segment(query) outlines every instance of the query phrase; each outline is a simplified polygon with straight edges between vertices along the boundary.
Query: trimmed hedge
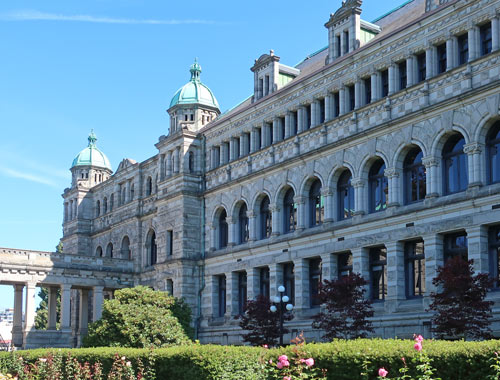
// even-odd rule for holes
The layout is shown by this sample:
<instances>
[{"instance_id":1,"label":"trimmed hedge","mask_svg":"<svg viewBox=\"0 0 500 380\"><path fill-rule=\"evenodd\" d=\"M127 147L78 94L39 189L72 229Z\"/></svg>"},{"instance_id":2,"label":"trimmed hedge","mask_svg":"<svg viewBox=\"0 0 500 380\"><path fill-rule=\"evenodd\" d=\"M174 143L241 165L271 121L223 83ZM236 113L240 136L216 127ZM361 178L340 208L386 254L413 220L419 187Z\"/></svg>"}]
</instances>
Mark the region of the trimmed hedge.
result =
<instances>
[{"instance_id":1,"label":"trimmed hedge","mask_svg":"<svg viewBox=\"0 0 500 380\"><path fill-rule=\"evenodd\" d=\"M192 346L155 349L154 353L156 358L156 374L158 380L265 380L261 364L271 358L275 363L278 355L284 353L292 357L291 347L267 350L262 348L206 345L194 345ZM348 341L339 340L323 344L308 344L304 346L305 351L314 358L318 367L327 369L328 379L343 380L367 379L361 376L364 363L369 362L368 369L370 379L377 379L377 369L384 366L389 372L388 378L395 377L402 365L401 358L404 356L410 368L415 367L409 362L418 354L413 348L413 341L402 340L361 339ZM446 380L483 380L493 373L490 367L494 353L500 351L500 340L477 342L454 341L454 342L425 340L423 349L433 361L432 366L437 369L436 376ZM25 361L34 362L39 358L47 356L49 352L65 355L69 353L81 362L102 362L106 374L111 366L115 354L126 357L134 363L139 358L147 363L150 352L146 349L100 348L54 350L43 349L0 354L0 371L8 370L12 359L12 355L23 357Z\"/></svg>"}]
</instances>

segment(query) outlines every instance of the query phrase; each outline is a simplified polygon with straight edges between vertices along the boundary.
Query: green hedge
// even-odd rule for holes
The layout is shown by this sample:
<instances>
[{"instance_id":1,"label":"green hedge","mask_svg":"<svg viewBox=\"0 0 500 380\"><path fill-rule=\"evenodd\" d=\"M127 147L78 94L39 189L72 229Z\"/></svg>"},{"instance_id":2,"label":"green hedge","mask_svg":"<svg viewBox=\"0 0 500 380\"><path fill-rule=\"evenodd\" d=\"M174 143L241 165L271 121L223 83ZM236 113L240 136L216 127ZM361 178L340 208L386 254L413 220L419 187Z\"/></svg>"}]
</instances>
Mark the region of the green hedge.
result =
<instances>
[{"instance_id":1,"label":"green hedge","mask_svg":"<svg viewBox=\"0 0 500 380\"><path fill-rule=\"evenodd\" d=\"M262 348L204 345L158 349L154 351L156 358L156 372L158 380L243 380L264 380L261 363L270 359L276 360L277 356L283 352L292 357L291 348L266 350ZM377 368L384 367L389 371L389 378L395 376L402 363L400 357L405 357L408 363L418 354L413 348L413 341L405 340L366 340L339 341L323 344L307 344L303 349L316 360L316 366L327 369L328 379L345 380L367 379L361 376L363 363L370 362L368 371L371 379L376 379ZM423 349L433 361L433 365L437 370L436 376L446 380L483 380L493 373L490 367L494 352L500 351L500 340L478 342L462 342L431 341L425 340ZM146 363L150 352L145 349L93 348L91 349L18 351L14 355L23 357L25 361L33 362L51 352L65 354L69 352L81 362L87 361L91 363L99 361L103 364L105 371L109 370L115 354L126 357L134 363L139 357ZM12 353L0 353L0 371L8 370L12 360Z\"/></svg>"}]
</instances>

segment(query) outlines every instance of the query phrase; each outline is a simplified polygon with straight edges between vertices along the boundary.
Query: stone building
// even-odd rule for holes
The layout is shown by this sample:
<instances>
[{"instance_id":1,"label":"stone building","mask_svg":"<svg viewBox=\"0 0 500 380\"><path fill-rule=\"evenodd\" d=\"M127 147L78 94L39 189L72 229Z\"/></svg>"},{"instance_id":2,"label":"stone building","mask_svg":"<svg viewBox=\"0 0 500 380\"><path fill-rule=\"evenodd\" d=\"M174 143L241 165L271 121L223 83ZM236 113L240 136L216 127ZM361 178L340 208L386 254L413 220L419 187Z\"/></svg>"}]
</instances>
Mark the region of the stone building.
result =
<instances>
[{"instance_id":1,"label":"stone building","mask_svg":"<svg viewBox=\"0 0 500 380\"><path fill-rule=\"evenodd\" d=\"M374 302L376 336L405 338L418 331L430 336L430 315L426 311L437 269L450 257L458 255L474 259L475 271L490 273L499 287L500 227L500 61L499 0L411 0L370 23L362 19L362 0L347 0L326 22L328 45L293 67L285 65L273 51L258 58L251 68L254 78L254 95L222 115L213 93L200 81L201 67L196 61L190 69L191 80L175 94L169 108L170 132L156 143L158 154L141 163L125 158L113 174L107 158L97 149L94 134L89 135L89 146L74 160L72 187L64 191L64 253L59 260L89 260L89 266L104 260L113 266L115 283L102 285L104 291L123 286L119 279L124 275L130 283L148 285L186 299L192 308L198 337L202 342L239 343L241 332L234 317L243 310L245 300L260 294L274 296L282 284L295 307L295 319L289 323L291 331L303 331L308 338L318 339L321 333L311 329L311 317L318 312L317 283L352 271L362 274L370 283L368 295ZM500 293L492 290L487 297L494 301L495 333L500 335ZM110 268L95 269L104 276Z\"/></svg>"}]
</instances>

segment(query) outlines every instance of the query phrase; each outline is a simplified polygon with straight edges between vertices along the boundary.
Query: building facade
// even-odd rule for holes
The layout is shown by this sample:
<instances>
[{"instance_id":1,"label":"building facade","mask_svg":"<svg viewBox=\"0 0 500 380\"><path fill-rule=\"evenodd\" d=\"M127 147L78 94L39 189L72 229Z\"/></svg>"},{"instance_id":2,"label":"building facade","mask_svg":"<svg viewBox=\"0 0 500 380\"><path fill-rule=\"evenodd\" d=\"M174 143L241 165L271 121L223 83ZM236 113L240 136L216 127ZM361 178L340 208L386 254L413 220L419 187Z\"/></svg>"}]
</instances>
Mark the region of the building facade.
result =
<instances>
[{"instance_id":1,"label":"building facade","mask_svg":"<svg viewBox=\"0 0 500 380\"><path fill-rule=\"evenodd\" d=\"M191 80L175 94L169 108L170 132L155 144L158 154L141 163L125 158L114 174L105 155L97 148L95 135L89 136L89 146L74 159L72 186L64 191L64 256L102 258L133 269L133 283L151 286L185 298L192 308L197 333L201 342L241 343L241 331L234 317L241 313L246 300L261 294L274 296L282 284L295 307L295 319L288 324L292 331L303 331L308 338L319 339L322 333L311 329L311 319L318 311L317 282L355 271L369 281L368 295L373 301L376 336L407 337L418 331L430 336L430 316L427 310L436 272L448 257L459 255L473 259L476 272L488 272L499 285L500 231L500 41L498 0L412 0L372 22L361 20L362 0L347 0L326 22L328 46L293 67L282 64L273 50L257 59L251 69L254 76L254 95L222 115L213 93L201 82L201 67L196 61L190 69ZM493 290L487 296L495 302L493 330L500 335L500 293Z\"/></svg>"}]
</instances>

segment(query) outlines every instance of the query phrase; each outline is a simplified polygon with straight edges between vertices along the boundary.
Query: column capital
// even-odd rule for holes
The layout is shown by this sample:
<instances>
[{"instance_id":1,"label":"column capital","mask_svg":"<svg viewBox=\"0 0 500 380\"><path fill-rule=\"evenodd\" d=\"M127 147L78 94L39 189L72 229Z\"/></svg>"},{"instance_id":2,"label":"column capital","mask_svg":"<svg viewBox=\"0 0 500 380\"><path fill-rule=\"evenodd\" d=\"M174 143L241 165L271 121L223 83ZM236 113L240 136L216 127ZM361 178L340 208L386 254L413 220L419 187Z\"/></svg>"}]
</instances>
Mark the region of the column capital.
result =
<instances>
[{"instance_id":1,"label":"column capital","mask_svg":"<svg viewBox=\"0 0 500 380\"><path fill-rule=\"evenodd\" d=\"M399 172L396 168L392 167L384 170L384 175L388 178L395 178L399 177L400 173Z\"/></svg>"},{"instance_id":2,"label":"column capital","mask_svg":"<svg viewBox=\"0 0 500 380\"><path fill-rule=\"evenodd\" d=\"M472 142L465 145L464 146L464 153L469 154L467 155L480 154L483 150L483 144L476 142Z\"/></svg>"},{"instance_id":3,"label":"column capital","mask_svg":"<svg viewBox=\"0 0 500 380\"><path fill-rule=\"evenodd\" d=\"M434 156L427 156L422 159L422 161L423 165L427 168L429 168L434 166L438 166L439 164L440 159L438 157Z\"/></svg>"},{"instance_id":4,"label":"column capital","mask_svg":"<svg viewBox=\"0 0 500 380\"><path fill-rule=\"evenodd\" d=\"M306 200L306 197L302 196L295 196L294 198L294 202L298 204L304 204Z\"/></svg>"},{"instance_id":5,"label":"column capital","mask_svg":"<svg viewBox=\"0 0 500 380\"><path fill-rule=\"evenodd\" d=\"M359 188L364 187L365 183L365 180L361 178L357 177L359 178L355 178L351 179L351 185L355 188Z\"/></svg>"}]
</instances>

